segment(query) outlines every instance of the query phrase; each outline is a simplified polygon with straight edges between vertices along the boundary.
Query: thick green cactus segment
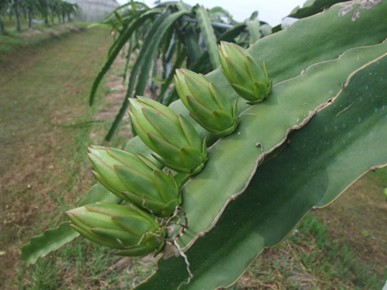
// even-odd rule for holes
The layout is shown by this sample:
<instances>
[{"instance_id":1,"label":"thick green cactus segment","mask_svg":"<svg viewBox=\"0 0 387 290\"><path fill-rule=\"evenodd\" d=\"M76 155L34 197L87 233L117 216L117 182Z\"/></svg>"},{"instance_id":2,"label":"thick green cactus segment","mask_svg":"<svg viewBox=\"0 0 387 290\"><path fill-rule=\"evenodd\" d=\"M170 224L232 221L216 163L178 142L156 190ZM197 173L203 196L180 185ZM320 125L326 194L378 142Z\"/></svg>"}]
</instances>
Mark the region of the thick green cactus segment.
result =
<instances>
[{"instance_id":1,"label":"thick green cactus segment","mask_svg":"<svg viewBox=\"0 0 387 290\"><path fill-rule=\"evenodd\" d=\"M71 225L67 222L60 225L54 229L50 229L42 233L41 235L33 237L29 242L22 247L21 258L28 264L26 265L34 264L39 258L44 257L50 253L59 249L79 236L79 233L69 226Z\"/></svg>"},{"instance_id":2,"label":"thick green cactus segment","mask_svg":"<svg viewBox=\"0 0 387 290\"><path fill-rule=\"evenodd\" d=\"M189 231L180 240L182 247L189 245L198 237L212 228L228 201L243 193L258 165L264 157L285 141L289 132L303 126L322 108L329 105L342 90L342 86L351 76L354 72L387 51L387 42L375 46L353 49L342 55L339 59L317 64L308 69L300 76L275 86L272 96L263 103L245 110L240 116L241 122L236 133L218 141L209 151L210 158L205 168L200 175L194 177L183 187L182 192L184 199L183 207L189 221ZM210 204L211 207L198 207L197 204ZM235 164L244 164L236 169ZM207 194L216 190L217 194Z\"/></svg>"},{"instance_id":3,"label":"thick green cactus segment","mask_svg":"<svg viewBox=\"0 0 387 290\"><path fill-rule=\"evenodd\" d=\"M357 7L361 6L357 0L337 4L320 14L300 20L288 28L282 31L261 39L249 48L248 51L253 57L258 64L266 61L267 65L268 73L273 82L276 83L295 77L303 70L314 63L336 58L345 51L352 48L380 43L386 38L387 22L384 21L387 9L387 1L380 1L376 6L370 9L359 8L360 13L360 17L353 22L352 19L355 9L350 13L341 16L340 12L348 3L352 3Z\"/></svg>"},{"instance_id":4,"label":"thick green cactus segment","mask_svg":"<svg viewBox=\"0 0 387 290\"><path fill-rule=\"evenodd\" d=\"M168 167L178 172L193 174L200 172L207 160L207 148L204 140L199 135L193 126L188 122L184 116L177 114L167 107L157 102L147 98L139 97L135 100L131 98L130 106L131 110L130 113L132 124L136 132L143 142L152 150L156 153L155 158Z\"/></svg>"},{"instance_id":5,"label":"thick green cactus segment","mask_svg":"<svg viewBox=\"0 0 387 290\"><path fill-rule=\"evenodd\" d=\"M222 90L209 81L204 75L198 74L188 70L182 69L177 69L175 77L175 86L181 100L189 111L191 116L203 127L207 129L210 132L215 134L219 137L229 135L234 132L240 122L237 115L237 99L227 98Z\"/></svg>"},{"instance_id":6,"label":"thick green cactus segment","mask_svg":"<svg viewBox=\"0 0 387 290\"><path fill-rule=\"evenodd\" d=\"M93 165L94 174L99 182L112 192L122 199L126 200L145 210L158 216L165 217L172 215L181 202L181 197L179 193L179 189L172 175L164 172L155 164L150 160L143 156L136 154L113 148L107 148L100 146L92 146L89 150L89 157Z\"/></svg>"},{"instance_id":7,"label":"thick green cactus segment","mask_svg":"<svg viewBox=\"0 0 387 290\"><path fill-rule=\"evenodd\" d=\"M298 19L308 17L316 14L333 5L337 3L344 2L341 0L307 0L302 7L296 6L290 14L289 17L297 18Z\"/></svg>"},{"instance_id":8,"label":"thick green cactus segment","mask_svg":"<svg viewBox=\"0 0 387 290\"><path fill-rule=\"evenodd\" d=\"M264 246L273 246L282 240L304 215L316 204L323 205L340 195L352 182L375 166L387 166L387 160L387 117L387 85L385 81L387 68L387 49L385 53L375 58L354 72L349 81L333 103L321 111L307 125L291 134L288 143L279 150L272 153L269 160L260 166L244 193L228 206L214 229L193 245L186 253L191 266L193 277L188 285L181 284L188 280L188 275L182 266L183 262L181 257L159 262L158 273L136 289L154 289L155 285L163 285L169 289L176 289L180 284L182 289L214 289L230 285L237 279L256 256L262 251ZM166 273L174 273L173 277L169 277Z\"/></svg>"},{"instance_id":9,"label":"thick green cactus segment","mask_svg":"<svg viewBox=\"0 0 387 290\"><path fill-rule=\"evenodd\" d=\"M119 254L132 256L145 255L160 250L164 245L166 230L160 226L156 218L133 206L129 205L122 205L106 203L96 203L70 210L66 212L71 220L71 226L82 235L88 239L98 244L119 250Z\"/></svg>"}]
</instances>

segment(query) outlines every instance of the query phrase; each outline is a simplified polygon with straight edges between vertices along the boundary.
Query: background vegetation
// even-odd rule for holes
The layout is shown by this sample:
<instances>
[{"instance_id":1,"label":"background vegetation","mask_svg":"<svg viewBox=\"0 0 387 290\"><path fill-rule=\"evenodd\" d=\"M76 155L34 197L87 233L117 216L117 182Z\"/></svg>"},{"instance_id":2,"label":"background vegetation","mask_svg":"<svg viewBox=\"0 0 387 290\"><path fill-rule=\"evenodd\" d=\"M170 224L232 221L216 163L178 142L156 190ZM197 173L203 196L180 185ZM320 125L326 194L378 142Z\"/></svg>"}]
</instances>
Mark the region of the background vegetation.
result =
<instances>
[{"instance_id":1,"label":"background vegetation","mask_svg":"<svg viewBox=\"0 0 387 290\"><path fill-rule=\"evenodd\" d=\"M77 12L78 6L75 4L60 0L2 0L0 3L0 34L6 34L7 29L6 28L8 23L14 23L17 32L21 32L24 22L29 29L35 24L43 24L48 25L56 23L64 23L67 21L71 21L71 17Z\"/></svg>"}]
</instances>

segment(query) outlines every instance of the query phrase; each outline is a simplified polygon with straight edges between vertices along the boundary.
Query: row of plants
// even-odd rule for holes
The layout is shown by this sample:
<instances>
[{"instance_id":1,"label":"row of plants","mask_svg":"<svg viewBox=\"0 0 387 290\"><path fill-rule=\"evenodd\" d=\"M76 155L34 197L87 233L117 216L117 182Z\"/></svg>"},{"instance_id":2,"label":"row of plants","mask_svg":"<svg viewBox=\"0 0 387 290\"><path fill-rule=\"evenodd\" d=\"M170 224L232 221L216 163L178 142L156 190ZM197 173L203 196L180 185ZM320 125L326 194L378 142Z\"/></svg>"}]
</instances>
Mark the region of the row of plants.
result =
<instances>
[{"instance_id":1,"label":"row of plants","mask_svg":"<svg viewBox=\"0 0 387 290\"><path fill-rule=\"evenodd\" d=\"M22 20L25 19L28 24L28 28L32 27L34 22L43 23L46 25L52 24L56 21L63 23L67 21L71 21L71 17L77 13L78 9L78 5L61 0L2 0L0 3L0 34L6 33L4 21L6 18L15 23L16 31L20 32L22 29Z\"/></svg>"},{"instance_id":2,"label":"row of plants","mask_svg":"<svg viewBox=\"0 0 387 290\"><path fill-rule=\"evenodd\" d=\"M113 137L128 108L128 99L143 94L147 89L155 100L167 106L178 98L177 92L172 86L175 69L183 66L198 73L206 74L220 65L217 53L217 44L221 41L234 42L243 47L247 47L256 40L270 34L273 29L266 22L258 19L258 12L253 12L250 17L243 22L238 22L233 19L229 12L220 7L207 9L200 5L190 6L182 2L173 1L151 8L140 2L133 1L116 9L105 21L115 32L116 37L111 47L107 61L95 81L90 97L90 105L94 105L94 96L104 76L111 67L117 57L121 57L122 50L127 61L124 79L128 78L127 91L122 100L122 106L105 138L109 142Z\"/></svg>"},{"instance_id":3,"label":"row of plants","mask_svg":"<svg viewBox=\"0 0 387 290\"><path fill-rule=\"evenodd\" d=\"M133 1L114 12L109 20L119 33L110 50L107 62L96 80L90 102L94 100L94 93L100 81L122 49L127 49L127 59L132 54L138 54L129 74L128 89L112 129L129 109L133 127L138 135L130 140L123 150L91 147L90 154L98 184L92 187L79 208L68 211L72 224L66 223L35 238L23 248L23 258L30 263L78 237L78 232L97 243L117 249L122 255L141 255L164 250L165 260L158 260L158 271L138 288L191 289L214 289L232 284L263 249L279 243L312 207L323 207L332 201L360 176L387 164L386 129L387 98L384 78L387 66L386 22L382 20L387 10L386 1L345 1L319 13L322 8L331 6L333 1L316 0L292 14L315 15L286 28L254 41L247 51L235 44L217 44L221 37L215 37L214 26L205 9L199 6L189 9L182 3L148 9ZM157 60L167 67L172 60L173 66L163 79L166 93L175 78L175 89L171 89L166 98L163 94L153 95L154 100L138 96L143 95L151 72L157 71ZM198 43L201 35L206 45L194 64L190 61L187 40ZM178 32L193 24L202 28L192 39L179 39ZM204 59L209 71L200 71L195 65ZM234 33L229 42L238 42L241 38ZM177 256L170 253L169 244ZM184 65L186 69L175 70ZM162 62L167 54L170 58Z\"/></svg>"}]
</instances>

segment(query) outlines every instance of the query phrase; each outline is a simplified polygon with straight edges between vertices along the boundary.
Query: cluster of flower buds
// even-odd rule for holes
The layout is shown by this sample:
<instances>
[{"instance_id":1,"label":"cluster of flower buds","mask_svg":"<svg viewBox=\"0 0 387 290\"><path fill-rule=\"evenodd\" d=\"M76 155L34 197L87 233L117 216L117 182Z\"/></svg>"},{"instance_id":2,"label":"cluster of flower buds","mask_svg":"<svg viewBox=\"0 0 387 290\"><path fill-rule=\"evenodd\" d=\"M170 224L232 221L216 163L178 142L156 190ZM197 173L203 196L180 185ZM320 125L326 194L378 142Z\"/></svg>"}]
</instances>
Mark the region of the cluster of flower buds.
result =
<instances>
[{"instance_id":1,"label":"cluster of flower buds","mask_svg":"<svg viewBox=\"0 0 387 290\"><path fill-rule=\"evenodd\" d=\"M160 251L163 247L165 243L166 231L165 227L160 226L158 220L153 216L141 210L134 206L103 203L95 203L70 210L66 212L72 222L71 226L85 237L94 242L101 245L116 249L118 255L133 256L141 256Z\"/></svg>"},{"instance_id":2,"label":"cluster of flower buds","mask_svg":"<svg viewBox=\"0 0 387 290\"><path fill-rule=\"evenodd\" d=\"M129 203L121 205L104 203L90 204L67 212L72 222L71 226L85 237L96 243L116 249L118 254L131 256L144 255L161 250L164 246L166 237L166 225L162 218L171 218L181 203L181 198L179 189L170 171L165 171L161 169L152 161L141 155L130 153L119 149L94 146L89 148L89 157L93 166L93 172L97 180L110 191ZM147 146L156 153L155 157L166 166L178 172L196 174L202 169L207 159L207 151L206 142L200 136L192 125L182 116L175 113L170 109L152 100L141 97L131 101L131 117L133 126L140 137Z\"/></svg>"},{"instance_id":3,"label":"cluster of flower buds","mask_svg":"<svg viewBox=\"0 0 387 290\"><path fill-rule=\"evenodd\" d=\"M233 100L224 96L219 88L209 81L204 75L195 73L191 71L183 69L177 69L175 77L175 86L181 100L189 111L192 117L203 127L209 131L219 136L225 136L234 132L238 125L239 121L237 117L237 99Z\"/></svg>"},{"instance_id":4,"label":"cluster of flower buds","mask_svg":"<svg viewBox=\"0 0 387 290\"><path fill-rule=\"evenodd\" d=\"M125 200L158 216L164 217L171 216L174 212L176 208L181 203L181 199L178 186L171 174L166 173L159 168L150 160L143 156L114 148L107 148L99 146L94 146L89 148L89 157L93 166L93 172L97 180L110 191Z\"/></svg>"},{"instance_id":5,"label":"cluster of flower buds","mask_svg":"<svg viewBox=\"0 0 387 290\"><path fill-rule=\"evenodd\" d=\"M160 251L164 246L167 233L166 225L174 215L182 200L178 186L170 172L161 169L152 161L143 156L112 148L94 146L89 149L89 157L93 166L93 172L97 180L110 191L129 203L121 204L97 203L83 206L66 212L72 221L71 226L82 235L96 243L116 249L119 255L138 256ZM132 125L140 138L154 153L154 157L165 166L178 172L192 175L201 172L207 160L207 141L202 139L191 123L183 116L174 112L169 108L148 98L139 97L130 101L130 114ZM225 136L234 132L239 122L237 114L237 100L227 98L206 76L182 69L176 71L175 83L178 94L193 118L204 128L218 136ZM251 104L261 102L271 93L273 83L269 80L265 65L261 68L248 53L237 45L222 42L219 48L220 63L225 76L236 92Z\"/></svg>"},{"instance_id":6,"label":"cluster of flower buds","mask_svg":"<svg viewBox=\"0 0 387 290\"><path fill-rule=\"evenodd\" d=\"M259 66L248 52L239 46L233 43L221 42L218 50L221 67L225 76L230 84L237 93L239 95L245 99L251 104L261 102L271 94L272 88L272 82L268 76L265 64L263 64L263 67Z\"/></svg>"},{"instance_id":7,"label":"cluster of flower buds","mask_svg":"<svg viewBox=\"0 0 387 290\"><path fill-rule=\"evenodd\" d=\"M142 97L130 100L130 106L131 110L130 115L133 127L138 135L145 144L158 155L153 156L166 166L178 172L192 174L196 174L202 170L207 159L207 148L205 139L203 140L195 129L184 116L177 114L169 108L151 99Z\"/></svg>"}]
</instances>

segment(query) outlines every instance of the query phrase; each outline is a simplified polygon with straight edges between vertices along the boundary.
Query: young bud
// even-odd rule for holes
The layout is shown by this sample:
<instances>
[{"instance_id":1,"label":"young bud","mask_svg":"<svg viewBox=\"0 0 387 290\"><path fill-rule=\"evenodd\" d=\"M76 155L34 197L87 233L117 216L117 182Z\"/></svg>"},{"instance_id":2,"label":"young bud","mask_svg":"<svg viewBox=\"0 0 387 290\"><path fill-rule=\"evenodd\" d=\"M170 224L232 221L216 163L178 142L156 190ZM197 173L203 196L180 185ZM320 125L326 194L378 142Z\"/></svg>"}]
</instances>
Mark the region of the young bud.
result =
<instances>
[{"instance_id":1,"label":"young bud","mask_svg":"<svg viewBox=\"0 0 387 290\"><path fill-rule=\"evenodd\" d=\"M132 256L141 256L160 251L164 246L166 234L166 230L161 227L156 218L139 209L133 206L104 203L95 203L70 210L66 212L72 222L71 226L82 235L88 239L98 244L119 250L117 254Z\"/></svg>"},{"instance_id":2,"label":"young bud","mask_svg":"<svg viewBox=\"0 0 387 290\"><path fill-rule=\"evenodd\" d=\"M257 64L253 58L246 50L235 44L231 43L221 42L218 49L221 66L225 76L234 89L240 96L249 101L250 104L261 102L271 94L272 88L272 83L268 76L265 64L261 67Z\"/></svg>"},{"instance_id":3,"label":"young bud","mask_svg":"<svg viewBox=\"0 0 387 290\"><path fill-rule=\"evenodd\" d=\"M235 131L239 122L237 116L237 99L233 100L223 96L219 88L212 84L204 75L198 74L188 70L178 69L175 76L175 86L181 100L189 111L192 117L203 127L209 131L219 136L225 136L230 134Z\"/></svg>"},{"instance_id":4,"label":"young bud","mask_svg":"<svg viewBox=\"0 0 387 290\"><path fill-rule=\"evenodd\" d=\"M140 155L136 155L125 151L113 148L107 148L99 146L93 146L89 148L89 157L92 163L95 177L100 183L113 193L121 198L130 202L158 216L164 217L171 216L177 207L181 202L181 198L178 187L172 176L164 172L160 169L150 160Z\"/></svg>"},{"instance_id":5,"label":"young bud","mask_svg":"<svg viewBox=\"0 0 387 290\"><path fill-rule=\"evenodd\" d=\"M140 138L147 146L157 154L153 156L166 166L178 172L184 173L195 174L201 171L207 159L207 149L205 141L199 135L192 125L181 115L177 114L169 108L153 100L139 96L137 99L130 99L130 104L131 110L130 114L132 125Z\"/></svg>"}]
</instances>

